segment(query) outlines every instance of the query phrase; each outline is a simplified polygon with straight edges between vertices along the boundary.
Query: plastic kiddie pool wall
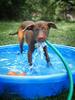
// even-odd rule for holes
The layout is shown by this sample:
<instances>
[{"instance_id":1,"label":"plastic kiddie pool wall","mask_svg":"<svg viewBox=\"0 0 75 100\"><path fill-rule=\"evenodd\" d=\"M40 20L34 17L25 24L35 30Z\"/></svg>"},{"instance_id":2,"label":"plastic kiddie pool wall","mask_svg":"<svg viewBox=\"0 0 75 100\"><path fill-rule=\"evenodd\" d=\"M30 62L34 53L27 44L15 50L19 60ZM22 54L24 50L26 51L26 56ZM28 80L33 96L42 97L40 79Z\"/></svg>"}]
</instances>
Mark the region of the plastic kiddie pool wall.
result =
<instances>
[{"instance_id":1,"label":"plastic kiddie pool wall","mask_svg":"<svg viewBox=\"0 0 75 100\"><path fill-rule=\"evenodd\" d=\"M69 86L69 81L66 71L65 72L57 73L46 75L42 75L36 76L38 75L28 76L16 76L4 75L0 74L0 94L1 94L6 90L7 93L12 94L10 93L15 94L17 94L25 98L30 98L43 97L56 95L60 93L64 90L68 88ZM68 56L68 52L69 54L69 56L73 59L75 59L75 48L73 47L66 46L62 45L55 45L56 47L61 53L64 57L65 58L69 57ZM18 49L18 45L10 45L6 46L2 46L0 47L0 51L4 50L4 53L6 49L11 51L15 51L13 50L17 51ZM75 84L75 71L73 67L72 73L74 82ZM26 48L28 49L27 45L25 45L25 49Z\"/></svg>"}]
</instances>

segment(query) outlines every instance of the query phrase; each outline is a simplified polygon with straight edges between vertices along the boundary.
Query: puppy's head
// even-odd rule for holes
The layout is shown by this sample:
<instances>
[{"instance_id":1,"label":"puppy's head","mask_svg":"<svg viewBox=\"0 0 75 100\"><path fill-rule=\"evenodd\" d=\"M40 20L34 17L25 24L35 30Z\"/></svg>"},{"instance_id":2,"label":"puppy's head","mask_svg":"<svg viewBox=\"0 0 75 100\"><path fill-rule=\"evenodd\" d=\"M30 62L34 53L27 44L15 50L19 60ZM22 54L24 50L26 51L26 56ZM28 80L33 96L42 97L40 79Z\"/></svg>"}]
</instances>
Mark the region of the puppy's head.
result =
<instances>
[{"instance_id":1,"label":"puppy's head","mask_svg":"<svg viewBox=\"0 0 75 100\"><path fill-rule=\"evenodd\" d=\"M48 30L51 28L57 29L56 25L54 24L56 23L50 22L42 21L38 21L34 23L32 23L30 24L25 27L24 31L28 30L32 30L34 34L35 40L40 41L38 42L42 42L45 41L48 35Z\"/></svg>"},{"instance_id":2,"label":"puppy's head","mask_svg":"<svg viewBox=\"0 0 75 100\"><path fill-rule=\"evenodd\" d=\"M56 23L43 21L38 21L34 23L36 24L33 26L33 28L34 34L37 41L42 42L46 40L48 35L48 30L51 28L57 29L56 25L54 24Z\"/></svg>"}]
</instances>

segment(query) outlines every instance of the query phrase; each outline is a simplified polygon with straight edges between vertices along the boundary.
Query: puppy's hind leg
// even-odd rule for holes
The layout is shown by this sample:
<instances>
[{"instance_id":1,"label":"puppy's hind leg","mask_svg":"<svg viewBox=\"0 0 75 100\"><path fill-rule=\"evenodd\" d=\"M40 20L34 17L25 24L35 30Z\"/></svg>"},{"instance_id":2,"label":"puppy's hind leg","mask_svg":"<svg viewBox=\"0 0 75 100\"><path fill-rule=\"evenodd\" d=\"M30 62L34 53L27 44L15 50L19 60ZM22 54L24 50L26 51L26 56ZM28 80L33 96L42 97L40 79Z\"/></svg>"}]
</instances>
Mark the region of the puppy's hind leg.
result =
<instances>
[{"instance_id":1,"label":"puppy's hind leg","mask_svg":"<svg viewBox=\"0 0 75 100\"><path fill-rule=\"evenodd\" d=\"M21 30L19 30L18 34L18 38L20 45L20 53L24 52L23 51L23 47L24 39L24 32Z\"/></svg>"},{"instance_id":2,"label":"puppy's hind leg","mask_svg":"<svg viewBox=\"0 0 75 100\"><path fill-rule=\"evenodd\" d=\"M23 52L23 48L24 38L20 41L20 53L22 53Z\"/></svg>"}]
</instances>

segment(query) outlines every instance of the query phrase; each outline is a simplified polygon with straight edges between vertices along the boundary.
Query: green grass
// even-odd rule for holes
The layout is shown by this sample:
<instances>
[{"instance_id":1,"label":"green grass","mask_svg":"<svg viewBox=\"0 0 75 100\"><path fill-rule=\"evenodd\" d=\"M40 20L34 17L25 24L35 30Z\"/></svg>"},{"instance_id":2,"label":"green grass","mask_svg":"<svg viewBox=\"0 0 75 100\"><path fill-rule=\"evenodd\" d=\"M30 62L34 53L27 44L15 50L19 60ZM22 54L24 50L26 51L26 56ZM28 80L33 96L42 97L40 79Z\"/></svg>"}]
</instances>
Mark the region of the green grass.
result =
<instances>
[{"instance_id":1,"label":"green grass","mask_svg":"<svg viewBox=\"0 0 75 100\"><path fill-rule=\"evenodd\" d=\"M52 43L62 44L71 46L75 46L75 23L63 22L65 21L61 22L60 22L56 24L58 28L57 30L53 29L50 30L50 33L48 37L48 40ZM20 24L20 22L0 22L0 45L12 44L17 43L18 43L18 41L17 36L10 36L9 33L15 33L13 32L17 31L18 28ZM63 93L57 96L51 97L37 99L40 100L66 100L68 93L69 92L63 92ZM1 97L0 95L0 100L5 100L6 97L6 100L25 100L18 96L6 96L4 93ZM75 100L75 94L74 92L73 99L74 100Z\"/></svg>"},{"instance_id":2,"label":"green grass","mask_svg":"<svg viewBox=\"0 0 75 100\"><path fill-rule=\"evenodd\" d=\"M17 36L10 36L9 33L14 33L16 30L17 32L17 30L19 26L20 22L0 22L0 45L12 44L17 43L18 43L18 41Z\"/></svg>"},{"instance_id":3,"label":"green grass","mask_svg":"<svg viewBox=\"0 0 75 100\"><path fill-rule=\"evenodd\" d=\"M56 30L51 29L51 34L49 34L48 40L52 42L52 43L63 44L73 46L75 46L75 23L71 23L61 22L62 23L57 23L57 25L58 29Z\"/></svg>"}]
</instances>

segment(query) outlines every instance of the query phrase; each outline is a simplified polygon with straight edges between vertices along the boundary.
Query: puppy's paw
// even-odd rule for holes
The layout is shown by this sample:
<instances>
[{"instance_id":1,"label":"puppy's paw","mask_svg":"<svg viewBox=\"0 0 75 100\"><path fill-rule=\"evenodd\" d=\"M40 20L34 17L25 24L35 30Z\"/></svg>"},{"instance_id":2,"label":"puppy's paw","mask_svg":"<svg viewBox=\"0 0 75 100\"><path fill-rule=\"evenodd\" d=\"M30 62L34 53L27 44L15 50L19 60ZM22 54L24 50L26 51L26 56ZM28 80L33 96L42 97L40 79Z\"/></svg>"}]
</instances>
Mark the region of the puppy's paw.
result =
<instances>
[{"instance_id":1,"label":"puppy's paw","mask_svg":"<svg viewBox=\"0 0 75 100\"><path fill-rule=\"evenodd\" d=\"M20 55L20 52L17 52L17 55Z\"/></svg>"},{"instance_id":2,"label":"puppy's paw","mask_svg":"<svg viewBox=\"0 0 75 100\"><path fill-rule=\"evenodd\" d=\"M30 65L29 68L30 71L34 70L33 69L33 65Z\"/></svg>"},{"instance_id":3,"label":"puppy's paw","mask_svg":"<svg viewBox=\"0 0 75 100\"><path fill-rule=\"evenodd\" d=\"M51 62L47 62L47 67L51 67L52 66Z\"/></svg>"}]
</instances>

